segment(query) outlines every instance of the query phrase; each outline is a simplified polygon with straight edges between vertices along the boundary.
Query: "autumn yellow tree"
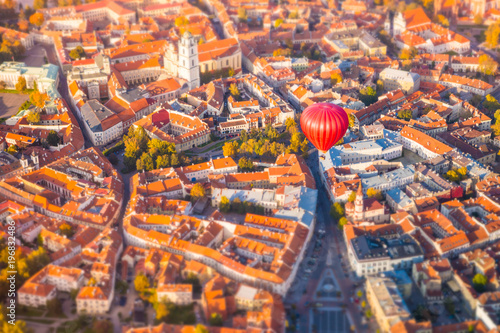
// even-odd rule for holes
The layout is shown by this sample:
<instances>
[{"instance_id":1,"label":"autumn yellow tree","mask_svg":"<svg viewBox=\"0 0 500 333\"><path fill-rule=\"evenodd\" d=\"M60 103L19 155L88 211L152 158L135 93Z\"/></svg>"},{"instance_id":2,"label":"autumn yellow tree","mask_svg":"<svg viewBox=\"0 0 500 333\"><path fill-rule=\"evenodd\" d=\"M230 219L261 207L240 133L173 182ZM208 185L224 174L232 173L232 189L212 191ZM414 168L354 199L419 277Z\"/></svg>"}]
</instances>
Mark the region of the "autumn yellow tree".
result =
<instances>
[{"instance_id":1,"label":"autumn yellow tree","mask_svg":"<svg viewBox=\"0 0 500 333\"><path fill-rule=\"evenodd\" d=\"M238 143L235 141L231 141L233 142L226 142L223 147L223 152L224 156L229 157L235 156L238 152Z\"/></svg>"},{"instance_id":2,"label":"autumn yellow tree","mask_svg":"<svg viewBox=\"0 0 500 333\"><path fill-rule=\"evenodd\" d=\"M342 75L339 73L335 72L333 73L332 73L330 78L331 82L331 85L334 86L338 83L341 83L343 80Z\"/></svg>"},{"instance_id":3,"label":"autumn yellow tree","mask_svg":"<svg viewBox=\"0 0 500 333\"><path fill-rule=\"evenodd\" d=\"M238 10L238 17L240 20L241 21L245 21L247 20L247 16L246 9L242 7L239 7Z\"/></svg>"},{"instance_id":4,"label":"autumn yellow tree","mask_svg":"<svg viewBox=\"0 0 500 333\"><path fill-rule=\"evenodd\" d=\"M493 58L486 54L484 54L479 57L479 71L485 74L486 75L495 75L497 71L498 67L498 64Z\"/></svg>"},{"instance_id":5,"label":"autumn yellow tree","mask_svg":"<svg viewBox=\"0 0 500 333\"><path fill-rule=\"evenodd\" d=\"M40 122L40 113L36 111L32 111L27 115L26 120L31 124L36 124Z\"/></svg>"},{"instance_id":6,"label":"autumn yellow tree","mask_svg":"<svg viewBox=\"0 0 500 333\"><path fill-rule=\"evenodd\" d=\"M368 188L366 194L369 198L376 198L377 200L381 200L383 199L381 191L373 188Z\"/></svg>"},{"instance_id":7,"label":"autumn yellow tree","mask_svg":"<svg viewBox=\"0 0 500 333\"><path fill-rule=\"evenodd\" d=\"M438 23L446 27L449 27L449 22L448 17L447 19L444 15L438 14L440 15L437 15L436 19Z\"/></svg>"},{"instance_id":8,"label":"autumn yellow tree","mask_svg":"<svg viewBox=\"0 0 500 333\"><path fill-rule=\"evenodd\" d=\"M23 75L18 78L18 81L15 86L16 90L19 92L24 92L26 90L27 86L26 80Z\"/></svg>"},{"instance_id":9,"label":"autumn yellow tree","mask_svg":"<svg viewBox=\"0 0 500 333\"><path fill-rule=\"evenodd\" d=\"M412 59L418 54L418 50L414 47L410 47L412 48L403 48L401 51L400 55L400 59L404 60L408 60Z\"/></svg>"},{"instance_id":10,"label":"autumn yellow tree","mask_svg":"<svg viewBox=\"0 0 500 333\"><path fill-rule=\"evenodd\" d=\"M30 23L39 27L44 23L44 15L41 13L34 13L34 14L30 16L29 21Z\"/></svg>"},{"instance_id":11,"label":"autumn yellow tree","mask_svg":"<svg viewBox=\"0 0 500 333\"><path fill-rule=\"evenodd\" d=\"M194 201L198 200L199 198L203 198L205 195L205 190L202 184L198 183L196 183L192 188L190 193L191 197L193 200Z\"/></svg>"},{"instance_id":12,"label":"autumn yellow tree","mask_svg":"<svg viewBox=\"0 0 500 333\"><path fill-rule=\"evenodd\" d=\"M477 14L474 18L474 23L478 25L482 25L483 23L483 18L482 16L478 14L478 16Z\"/></svg>"},{"instance_id":13,"label":"autumn yellow tree","mask_svg":"<svg viewBox=\"0 0 500 333\"><path fill-rule=\"evenodd\" d=\"M238 88L236 84L234 83L232 83L229 88L230 93L235 97L239 97L240 95L239 89Z\"/></svg>"},{"instance_id":14,"label":"autumn yellow tree","mask_svg":"<svg viewBox=\"0 0 500 333\"><path fill-rule=\"evenodd\" d=\"M182 26L187 25L189 24L189 20L184 16L180 16L175 19L175 25L178 27Z\"/></svg>"},{"instance_id":15,"label":"autumn yellow tree","mask_svg":"<svg viewBox=\"0 0 500 333\"><path fill-rule=\"evenodd\" d=\"M150 287L149 279L144 275L140 273L140 274L137 275L134 281L134 286L136 290L137 291L141 293L143 292Z\"/></svg>"},{"instance_id":16,"label":"autumn yellow tree","mask_svg":"<svg viewBox=\"0 0 500 333\"><path fill-rule=\"evenodd\" d=\"M38 108L43 109L47 101L50 99L47 93L40 93L37 89L30 94L30 100L32 104Z\"/></svg>"},{"instance_id":17,"label":"autumn yellow tree","mask_svg":"<svg viewBox=\"0 0 500 333\"><path fill-rule=\"evenodd\" d=\"M488 28L485 33L485 40L487 44L491 47L497 47L499 42L500 30L500 23L496 23L496 24L489 25Z\"/></svg>"},{"instance_id":18,"label":"autumn yellow tree","mask_svg":"<svg viewBox=\"0 0 500 333\"><path fill-rule=\"evenodd\" d=\"M29 24L28 20L23 19L18 21L18 26L20 31L28 31L29 25Z\"/></svg>"}]
</instances>

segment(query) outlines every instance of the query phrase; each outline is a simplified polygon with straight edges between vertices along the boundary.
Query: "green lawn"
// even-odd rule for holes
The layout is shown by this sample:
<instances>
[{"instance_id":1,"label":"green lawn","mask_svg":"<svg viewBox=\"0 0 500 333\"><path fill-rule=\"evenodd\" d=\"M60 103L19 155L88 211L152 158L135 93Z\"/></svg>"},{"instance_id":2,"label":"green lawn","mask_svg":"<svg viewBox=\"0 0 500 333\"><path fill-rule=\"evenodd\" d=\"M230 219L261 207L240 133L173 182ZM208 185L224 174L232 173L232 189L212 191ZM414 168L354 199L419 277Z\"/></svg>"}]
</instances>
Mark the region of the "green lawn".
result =
<instances>
[{"instance_id":1,"label":"green lawn","mask_svg":"<svg viewBox=\"0 0 500 333\"><path fill-rule=\"evenodd\" d=\"M46 316L48 318L67 318L67 317L62 311L61 313L53 314L51 314L47 313Z\"/></svg>"},{"instance_id":2,"label":"green lawn","mask_svg":"<svg viewBox=\"0 0 500 333\"><path fill-rule=\"evenodd\" d=\"M29 321L45 324L52 324L56 321L48 319L35 318L37 319L33 318L29 318L31 319L26 319L24 320Z\"/></svg>"},{"instance_id":3,"label":"green lawn","mask_svg":"<svg viewBox=\"0 0 500 333\"><path fill-rule=\"evenodd\" d=\"M31 307L20 307L18 311L18 314L22 316L35 317L41 317L44 313L46 311Z\"/></svg>"},{"instance_id":4,"label":"green lawn","mask_svg":"<svg viewBox=\"0 0 500 333\"><path fill-rule=\"evenodd\" d=\"M28 89L23 92L20 93L19 91L11 89L0 89L0 93L4 93L21 94L30 94L35 90L31 89Z\"/></svg>"},{"instance_id":5,"label":"green lawn","mask_svg":"<svg viewBox=\"0 0 500 333\"><path fill-rule=\"evenodd\" d=\"M177 306L170 303L169 311L170 309L170 313L168 316L167 323L179 325L180 324L188 325L192 325L196 323L196 317L194 311L194 304L183 306Z\"/></svg>"},{"instance_id":6,"label":"green lawn","mask_svg":"<svg viewBox=\"0 0 500 333\"><path fill-rule=\"evenodd\" d=\"M224 142L219 142L216 144L198 153L206 153L213 150L223 147L224 145L227 141L222 141Z\"/></svg>"}]
</instances>

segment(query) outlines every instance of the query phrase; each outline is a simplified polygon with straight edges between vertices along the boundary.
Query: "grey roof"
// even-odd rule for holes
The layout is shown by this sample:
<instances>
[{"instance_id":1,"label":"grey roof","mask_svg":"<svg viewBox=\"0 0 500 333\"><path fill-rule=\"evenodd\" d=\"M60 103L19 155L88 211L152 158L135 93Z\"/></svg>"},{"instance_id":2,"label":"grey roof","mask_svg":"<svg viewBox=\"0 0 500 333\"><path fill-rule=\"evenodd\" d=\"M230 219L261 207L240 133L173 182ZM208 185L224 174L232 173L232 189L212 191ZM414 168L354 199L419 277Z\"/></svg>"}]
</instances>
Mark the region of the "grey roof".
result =
<instances>
[{"instance_id":1,"label":"grey roof","mask_svg":"<svg viewBox=\"0 0 500 333\"><path fill-rule=\"evenodd\" d=\"M380 76L385 75L391 78L392 79L400 81L407 81L415 83L416 82L420 79L420 75L416 73L408 72L403 70L399 70L390 68L385 68L380 74Z\"/></svg>"},{"instance_id":2,"label":"grey roof","mask_svg":"<svg viewBox=\"0 0 500 333\"><path fill-rule=\"evenodd\" d=\"M273 216L280 218L288 219L300 222L310 228L315 218L315 212L317 205L318 190L305 187L285 186L285 201L284 206Z\"/></svg>"},{"instance_id":3,"label":"grey roof","mask_svg":"<svg viewBox=\"0 0 500 333\"><path fill-rule=\"evenodd\" d=\"M413 202L403 191L398 188L394 188L386 192L386 195L391 197L394 201L400 205L400 206L405 207Z\"/></svg>"},{"instance_id":4,"label":"grey roof","mask_svg":"<svg viewBox=\"0 0 500 333\"><path fill-rule=\"evenodd\" d=\"M357 257L362 260L380 259L384 258L397 259L408 258L423 255L423 251L415 240L410 235L405 234L400 237L395 239L376 238L364 235L356 237L351 240L352 245Z\"/></svg>"},{"instance_id":5,"label":"grey roof","mask_svg":"<svg viewBox=\"0 0 500 333\"><path fill-rule=\"evenodd\" d=\"M142 89L138 87L127 90L126 92L120 93L120 97L124 99L129 103L139 100L143 98L144 98L147 93Z\"/></svg>"},{"instance_id":6,"label":"grey roof","mask_svg":"<svg viewBox=\"0 0 500 333\"><path fill-rule=\"evenodd\" d=\"M98 100L94 99L86 102L81 108L81 112L84 120L87 124L90 129L94 132L98 132L102 131L101 122L105 119L115 114L109 109L102 104Z\"/></svg>"},{"instance_id":7,"label":"grey roof","mask_svg":"<svg viewBox=\"0 0 500 333\"><path fill-rule=\"evenodd\" d=\"M362 42L371 48L375 48L384 47L385 45L376 38L366 32L364 32L361 37Z\"/></svg>"},{"instance_id":8,"label":"grey roof","mask_svg":"<svg viewBox=\"0 0 500 333\"><path fill-rule=\"evenodd\" d=\"M48 79L56 81L55 80L57 79L59 72L59 67L55 65L51 64L46 64L42 66L43 70L43 76Z\"/></svg>"}]
</instances>

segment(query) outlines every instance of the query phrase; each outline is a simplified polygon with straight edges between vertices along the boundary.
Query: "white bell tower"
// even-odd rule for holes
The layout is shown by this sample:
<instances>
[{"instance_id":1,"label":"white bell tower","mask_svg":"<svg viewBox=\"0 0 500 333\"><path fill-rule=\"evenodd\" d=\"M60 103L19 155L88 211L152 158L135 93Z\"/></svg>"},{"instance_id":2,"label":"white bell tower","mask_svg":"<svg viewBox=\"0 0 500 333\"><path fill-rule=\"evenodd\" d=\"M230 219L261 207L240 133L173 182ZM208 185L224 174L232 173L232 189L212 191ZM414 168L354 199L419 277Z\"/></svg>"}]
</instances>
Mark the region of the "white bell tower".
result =
<instances>
[{"instance_id":1,"label":"white bell tower","mask_svg":"<svg viewBox=\"0 0 500 333\"><path fill-rule=\"evenodd\" d=\"M198 88L200 85L199 67L198 60L198 46L190 32L185 32L179 41L179 67L178 74L179 78L187 80L191 89Z\"/></svg>"}]
</instances>

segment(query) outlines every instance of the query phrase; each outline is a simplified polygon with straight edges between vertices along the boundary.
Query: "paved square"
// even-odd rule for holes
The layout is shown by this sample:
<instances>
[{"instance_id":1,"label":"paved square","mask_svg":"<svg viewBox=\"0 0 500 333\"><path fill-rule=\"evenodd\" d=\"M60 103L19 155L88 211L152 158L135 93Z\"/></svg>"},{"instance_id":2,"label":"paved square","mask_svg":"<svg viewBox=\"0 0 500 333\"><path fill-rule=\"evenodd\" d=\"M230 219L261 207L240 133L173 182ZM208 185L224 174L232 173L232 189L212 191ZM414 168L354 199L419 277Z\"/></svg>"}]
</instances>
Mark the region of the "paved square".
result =
<instances>
[{"instance_id":1,"label":"paved square","mask_svg":"<svg viewBox=\"0 0 500 333\"><path fill-rule=\"evenodd\" d=\"M1 93L0 94L0 118L8 118L18 113L20 107L29 97L29 95L25 94Z\"/></svg>"},{"instance_id":2,"label":"paved square","mask_svg":"<svg viewBox=\"0 0 500 333\"><path fill-rule=\"evenodd\" d=\"M44 57L45 59L46 53L43 47L39 45L35 45L30 49L26 51L24 57L21 61L25 63L27 66L34 67L40 67L45 64Z\"/></svg>"},{"instance_id":3,"label":"paved square","mask_svg":"<svg viewBox=\"0 0 500 333\"><path fill-rule=\"evenodd\" d=\"M318 308L317 311L310 310L311 312L310 318L312 319L311 322L310 332L325 333L344 333L350 332L350 324L348 319L345 313L341 309L337 308Z\"/></svg>"}]
</instances>

